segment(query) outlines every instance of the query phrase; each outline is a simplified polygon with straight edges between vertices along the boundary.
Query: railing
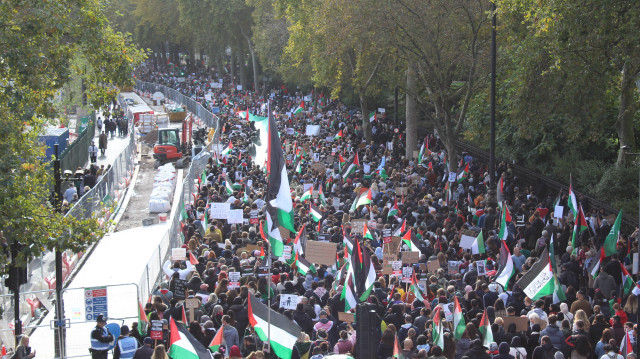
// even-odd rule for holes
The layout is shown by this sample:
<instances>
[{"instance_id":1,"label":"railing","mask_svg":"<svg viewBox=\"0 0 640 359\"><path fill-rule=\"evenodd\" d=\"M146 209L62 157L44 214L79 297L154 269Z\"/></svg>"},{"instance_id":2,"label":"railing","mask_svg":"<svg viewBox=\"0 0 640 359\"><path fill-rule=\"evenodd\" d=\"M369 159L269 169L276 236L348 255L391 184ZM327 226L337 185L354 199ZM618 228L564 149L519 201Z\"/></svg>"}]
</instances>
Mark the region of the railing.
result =
<instances>
[{"instance_id":1,"label":"railing","mask_svg":"<svg viewBox=\"0 0 640 359\"><path fill-rule=\"evenodd\" d=\"M77 167L84 167L84 166L88 159L88 148L95 135L95 111L91 117L85 130L81 132L77 139L72 143L60 154L61 166L61 171L68 170L75 172ZM80 126L80 119L78 119L78 126Z\"/></svg>"},{"instance_id":2,"label":"railing","mask_svg":"<svg viewBox=\"0 0 640 359\"><path fill-rule=\"evenodd\" d=\"M181 223L180 211L191 199L192 194L196 192L196 184L211 155L214 145L219 142L219 129L222 124L219 118L196 101L181 94L176 90L165 86L141 81L136 81L135 89L145 96L149 96L158 91L163 93L167 99L185 106L193 115L198 117L207 127L216 129L213 139L206 148L192 159L189 167L183 177L182 185L178 184L176 188L179 192L178 199L171 205L178 206L174 216L171 220L170 227L159 245L155 248L148 261L144 271L138 283L141 301L146 301L155 290L163 275L162 266L169 257L171 253L170 249L183 245L180 235Z\"/></svg>"}]
</instances>

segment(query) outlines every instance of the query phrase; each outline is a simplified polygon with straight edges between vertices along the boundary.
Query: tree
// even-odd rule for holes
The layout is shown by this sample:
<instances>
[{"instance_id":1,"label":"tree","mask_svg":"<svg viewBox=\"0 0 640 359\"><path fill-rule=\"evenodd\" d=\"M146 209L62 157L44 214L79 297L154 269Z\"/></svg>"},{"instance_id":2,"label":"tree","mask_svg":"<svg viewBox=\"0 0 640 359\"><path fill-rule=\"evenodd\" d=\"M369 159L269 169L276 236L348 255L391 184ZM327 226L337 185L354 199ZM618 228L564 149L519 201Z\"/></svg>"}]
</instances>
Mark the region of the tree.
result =
<instances>
[{"instance_id":1,"label":"tree","mask_svg":"<svg viewBox=\"0 0 640 359\"><path fill-rule=\"evenodd\" d=\"M449 168L455 171L457 158L455 141L459 138L464 126L468 109L473 93L485 83L488 75L488 44L490 28L489 19L490 2L486 0L395 0L391 1L380 1L377 10L386 15L386 21L382 23L383 30L389 33L399 50L399 55L415 66L417 81L415 93L407 93L416 99L422 112L437 131L448 153Z\"/></svg>"},{"instance_id":2,"label":"tree","mask_svg":"<svg viewBox=\"0 0 640 359\"><path fill-rule=\"evenodd\" d=\"M14 261L20 266L47 250L82 250L99 238L101 232L95 219L78 219L55 212L47 202L52 181L49 168L41 161L42 151L37 139L49 120L56 115L53 99L57 91L69 80L71 62L75 55L83 56L87 61L86 80L92 90L91 101L96 107L113 99L114 87L131 85L133 80L130 75L135 65L142 60L144 54L130 45L127 38L110 27L105 17L103 5L97 0L72 1L61 0L23 3L0 2L0 37L4 49L0 69L0 110L3 114L0 123L5 135L0 144L0 225L2 229L2 243L10 246L17 242L24 246ZM0 250L0 273L7 273L10 254L3 245Z\"/></svg>"}]
</instances>

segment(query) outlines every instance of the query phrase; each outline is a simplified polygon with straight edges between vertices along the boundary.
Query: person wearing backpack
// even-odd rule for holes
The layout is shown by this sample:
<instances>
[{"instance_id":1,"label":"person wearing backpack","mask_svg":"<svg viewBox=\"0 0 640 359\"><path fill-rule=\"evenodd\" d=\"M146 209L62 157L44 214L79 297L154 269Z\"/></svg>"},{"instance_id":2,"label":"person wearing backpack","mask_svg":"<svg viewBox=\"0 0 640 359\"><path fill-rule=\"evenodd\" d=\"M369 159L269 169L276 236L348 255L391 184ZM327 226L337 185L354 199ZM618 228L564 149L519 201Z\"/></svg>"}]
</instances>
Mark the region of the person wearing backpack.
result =
<instances>
[{"instance_id":1,"label":"person wearing backpack","mask_svg":"<svg viewBox=\"0 0 640 359\"><path fill-rule=\"evenodd\" d=\"M541 345L536 347L533 352L532 359L554 359L557 349L553 345L549 336L546 335L541 337Z\"/></svg>"}]
</instances>

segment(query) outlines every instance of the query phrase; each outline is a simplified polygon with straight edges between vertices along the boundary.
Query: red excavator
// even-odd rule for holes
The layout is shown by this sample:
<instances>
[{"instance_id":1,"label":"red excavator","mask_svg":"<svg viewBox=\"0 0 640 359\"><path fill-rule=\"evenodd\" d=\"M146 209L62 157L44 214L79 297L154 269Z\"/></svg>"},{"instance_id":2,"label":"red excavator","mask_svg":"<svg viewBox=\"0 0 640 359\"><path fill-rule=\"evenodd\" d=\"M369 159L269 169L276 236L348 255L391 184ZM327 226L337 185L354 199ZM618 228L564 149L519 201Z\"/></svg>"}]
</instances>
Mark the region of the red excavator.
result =
<instances>
[{"instance_id":1,"label":"red excavator","mask_svg":"<svg viewBox=\"0 0 640 359\"><path fill-rule=\"evenodd\" d=\"M161 163L170 160L180 159L184 156L191 156L192 138L191 139L193 122L190 113L182 122L182 133L179 128L166 128L158 130L158 140L154 147L154 158Z\"/></svg>"}]
</instances>

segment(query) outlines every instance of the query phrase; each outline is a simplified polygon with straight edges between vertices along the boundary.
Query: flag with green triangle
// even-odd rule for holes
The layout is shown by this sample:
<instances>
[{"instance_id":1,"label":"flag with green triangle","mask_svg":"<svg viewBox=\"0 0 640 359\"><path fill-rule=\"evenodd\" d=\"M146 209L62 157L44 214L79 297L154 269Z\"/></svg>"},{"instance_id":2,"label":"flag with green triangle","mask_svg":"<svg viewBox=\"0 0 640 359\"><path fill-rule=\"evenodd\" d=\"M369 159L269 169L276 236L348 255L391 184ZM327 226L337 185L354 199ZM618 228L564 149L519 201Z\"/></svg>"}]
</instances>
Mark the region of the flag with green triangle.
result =
<instances>
[{"instance_id":1,"label":"flag with green triangle","mask_svg":"<svg viewBox=\"0 0 640 359\"><path fill-rule=\"evenodd\" d=\"M471 247L471 250L472 254L481 254L486 253L484 240L482 231L481 230L473 243Z\"/></svg>"},{"instance_id":2,"label":"flag with green triangle","mask_svg":"<svg viewBox=\"0 0 640 359\"><path fill-rule=\"evenodd\" d=\"M606 238L603 246L605 250L605 256L609 256L617 252L616 247L617 242L620 236L621 221L623 213L622 209L621 209L612 227L611 228L609 233Z\"/></svg>"},{"instance_id":3,"label":"flag with green triangle","mask_svg":"<svg viewBox=\"0 0 640 359\"><path fill-rule=\"evenodd\" d=\"M442 307L439 306L435 308L433 317L432 336L433 345L444 349L444 333L442 319L441 317Z\"/></svg>"},{"instance_id":4,"label":"flag with green triangle","mask_svg":"<svg viewBox=\"0 0 640 359\"><path fill-rule=\"evenodd\" d=\"M224 327L225 326L221 325L218 331L210 343L208 347L213 353L217 352L222 345L224 337Z\"/></svg>"},{"instance_id":5,"label":"flag with green triangle","mask_svg":"<svg viewBox=\"0 0 640 359\"><path fill-rule=\"evenodd\" d=\"M465 320L458 300L457 296L454 296L454 310L453 317L454 337L456 340L460 340L466 328Z\"/></svg>"},{"instance_id":6,"label":"flag with green triangle","mask_svg":"<svg viewBox=\"0 0 640 359\"><path fill-rule=\"evenodd\" d=\"M397 196L396 198L395 196L393 205L390 207L387 218L398 215L399 211L399 208L397 202Z\"/></svg>"},{"instance_id":7,"label":"flag with green triangle","mask_svg":"<svg viewBox=\"0 0 640 359\"><path fill-rule=\"evenodd\" d=\"M576 214L577 216L578 210L578 205L577 198L574 191L573 192L572 183L572 178L570 174L570 184L569 191L568 206L571 210L575 218Z\"/></svg>"},{"instance_id":8,"label":"flag with green triangle","mask_svg":"<svg viewBox=\"0 0 640 359\"><path fill-rule=\"evenodd\" d=\"M489 348L490 344L494 341L490 322L487 313L486 309L484 309L483 315L481 320L480 323L479 331L481 332L482 336L482 343L484 347Z\"/></svg>"},{"instance_id":9,"label":"flag with green triangle","mask_svg":"<svg viewBox=\"0 0 640 359\"><path fill-rule=\"evenodd\" d=\"M622 263L620 263L622 274L622 287L625 295L627 295L636 287L635 283L633 279L625 267Z\"/></svg>"}]
</instances>

